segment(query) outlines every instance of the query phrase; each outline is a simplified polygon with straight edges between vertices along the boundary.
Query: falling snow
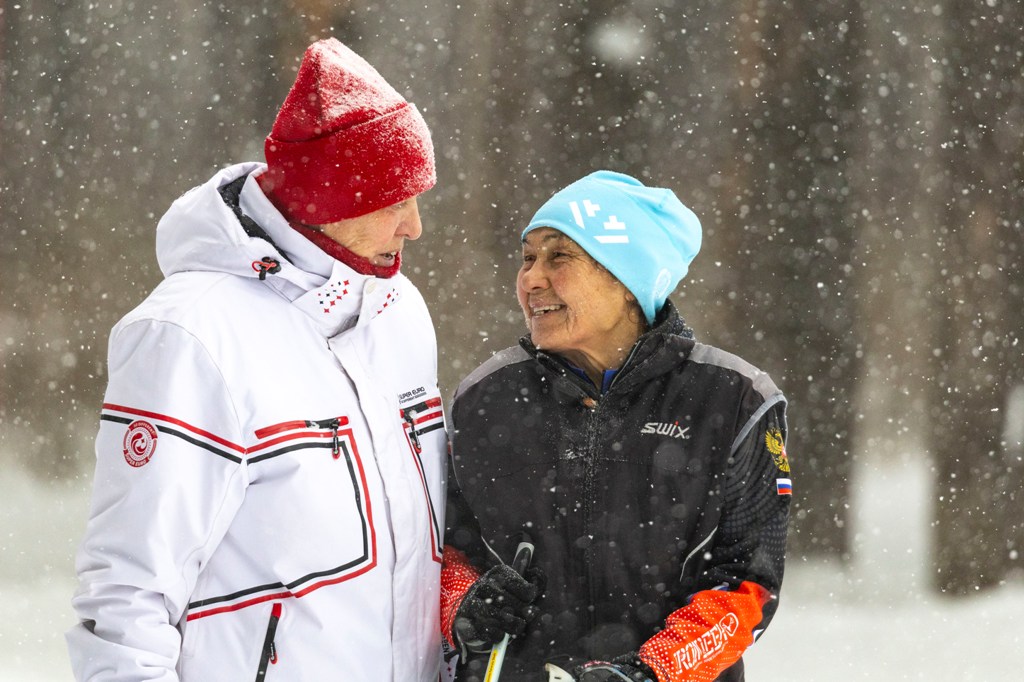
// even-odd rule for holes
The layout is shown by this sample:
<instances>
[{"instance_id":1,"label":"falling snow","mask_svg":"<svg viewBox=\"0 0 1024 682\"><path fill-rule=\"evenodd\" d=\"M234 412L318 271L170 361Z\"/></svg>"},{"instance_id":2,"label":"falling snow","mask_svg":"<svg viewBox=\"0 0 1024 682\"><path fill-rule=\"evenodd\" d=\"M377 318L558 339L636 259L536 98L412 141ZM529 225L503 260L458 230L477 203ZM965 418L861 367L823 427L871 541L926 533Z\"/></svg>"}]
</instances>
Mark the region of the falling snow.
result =
<instances>
[{"instance_id":1,"label":"falling snow","mask_svg":"<svg viewBox=\"0 0 1024 682\"><path fill-rule=\"evenodd\" d=\"M420 199L425 235L406 250L403 268L428 299L440 342L439 374L447 397L466 373L523 333L513 291L522 222L558 187L598 167L622 171L673 189L702 219L706 245L673 299L699 336L766 369L790 398L790 453L795 491L789 562L779 616L747 658L751 680L1012 680L1024 666L1019 614L1024 606L1024 342L1024 57L1020 37L1024 5L1009 0L860 3L841 0L695 3L671 0L606 3L455 3L433 0L345 3L104 2L0 4L0 263L0 493L0 596L8 612L0 625L0 681L70 680L62 633L72 624L73 553L84 528L108 330L161 279L153 253L155 221L175 198L228 163L262 160L264 139L309 40L333 35L351 45L421 112L432 129L440 184Z\"/></svg>"}]
</instances>

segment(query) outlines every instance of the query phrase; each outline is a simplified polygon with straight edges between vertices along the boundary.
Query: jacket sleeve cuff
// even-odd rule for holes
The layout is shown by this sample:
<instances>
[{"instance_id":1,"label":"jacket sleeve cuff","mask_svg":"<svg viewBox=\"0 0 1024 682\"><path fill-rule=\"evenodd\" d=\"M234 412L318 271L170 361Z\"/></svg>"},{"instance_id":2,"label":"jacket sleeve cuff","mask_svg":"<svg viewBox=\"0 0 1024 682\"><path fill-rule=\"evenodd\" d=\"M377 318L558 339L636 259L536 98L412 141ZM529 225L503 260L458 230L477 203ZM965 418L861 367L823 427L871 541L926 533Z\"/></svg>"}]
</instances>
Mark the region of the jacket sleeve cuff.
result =
<instances>
[{"instance_id":1,"label":"jacket sleeve cuff","mask_svg":"<svg viewBox=\"0 0 1024 682\"><path fill-rule=\"evenodd\" d=\"M470 587L480 576L480 572L473 567L464 553L447 544L444 549L441 573L441 587L440 624L442 635L453 648L458 648L454 641L453 628L456 613Z\"/></svg>"}]
</instances>

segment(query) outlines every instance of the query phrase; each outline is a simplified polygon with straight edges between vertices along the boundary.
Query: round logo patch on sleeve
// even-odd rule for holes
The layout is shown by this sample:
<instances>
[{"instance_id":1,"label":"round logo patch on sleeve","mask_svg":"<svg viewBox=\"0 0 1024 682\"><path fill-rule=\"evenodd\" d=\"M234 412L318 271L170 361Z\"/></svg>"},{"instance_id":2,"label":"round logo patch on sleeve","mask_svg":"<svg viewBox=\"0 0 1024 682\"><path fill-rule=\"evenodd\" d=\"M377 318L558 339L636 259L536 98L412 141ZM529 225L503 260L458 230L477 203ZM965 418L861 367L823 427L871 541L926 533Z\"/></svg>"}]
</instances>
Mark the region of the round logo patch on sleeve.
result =
<instances>
[{"instance_id":1,"label":"round logo patch on sleeve","mask_svg":"<svg viewBox=\"0 0 1024 682\"><path fill-rule=\"evenodd\" d=\"M146 464L152 457L155 451L158 437L158 433L155 427L147 421L137 420L128 425L123 444L123 451L126 462L133 467L137 468Z\"/></svg>"}]
</instances>

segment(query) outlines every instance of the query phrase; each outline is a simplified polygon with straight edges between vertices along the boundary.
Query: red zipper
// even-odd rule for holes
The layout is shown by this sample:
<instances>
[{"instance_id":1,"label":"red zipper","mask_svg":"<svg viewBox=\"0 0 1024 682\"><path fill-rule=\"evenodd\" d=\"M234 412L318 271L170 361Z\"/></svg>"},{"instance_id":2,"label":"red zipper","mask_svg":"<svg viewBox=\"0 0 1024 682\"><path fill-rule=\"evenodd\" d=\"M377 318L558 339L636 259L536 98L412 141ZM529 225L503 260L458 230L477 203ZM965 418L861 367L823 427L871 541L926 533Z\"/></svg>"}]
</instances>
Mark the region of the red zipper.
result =
<instances>
[{"instance_id":1,"label":"red zipper","mask_svg":"<svg viewBox=\"0 0 1024 682\"><path fill-rule=\"evenodd\" d=\"M321 428L328 428L320 425L325 422L333 420L324 420L320 421L312 420L293 420L261 428L256 430L255 434L258 439L262 439L266 437L287 431L316 427ZM349 421L347 417L340 415L337 419L339 427L347 425Z\"/></svg>"}]
</instances>

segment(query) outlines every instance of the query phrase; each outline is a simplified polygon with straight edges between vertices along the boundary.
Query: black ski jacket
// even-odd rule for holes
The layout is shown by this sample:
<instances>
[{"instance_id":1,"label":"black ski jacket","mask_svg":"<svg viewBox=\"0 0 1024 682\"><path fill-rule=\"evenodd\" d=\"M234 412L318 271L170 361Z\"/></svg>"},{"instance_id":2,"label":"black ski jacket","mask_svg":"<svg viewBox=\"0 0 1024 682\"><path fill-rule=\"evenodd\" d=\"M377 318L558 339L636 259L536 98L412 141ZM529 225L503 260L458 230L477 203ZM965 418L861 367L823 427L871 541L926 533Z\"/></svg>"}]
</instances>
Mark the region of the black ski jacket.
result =
<instances>
[{"instance_id":1,"label":"black ski jacket","mask_svg":"<svg viewBox=\"0 0 1024 682\"><path fill-rule=\"evenodd\" d=\"M547 574L547 590L538 603L542 611L523 637L513 640L505 659L502 681L543 680L543 663L551 661L568 670L580 662L634 652L666 625L666 618L706 590L734 591L747 581L759 585L771 595L747 628L755 639L772 619L782 581L790 492L789 464L785 452L785 398L768 376L734 355L694 341L692 334L669 301L652 330L642 336L604 395L557 357L537 350L528 338L489 359L462 382L453 401L453 452L445 543L464 552L481 571L499 560L510 562L523 530L536 545L535 563ZM661 678L687 679L685 665L713 665L718 644L709 635L675 656L679 674L656 667ZM482 680L487 657L477 657L462 668L459 680ZM741 659L716 679L743 680Z\"/></svg>"}]
</instances>

